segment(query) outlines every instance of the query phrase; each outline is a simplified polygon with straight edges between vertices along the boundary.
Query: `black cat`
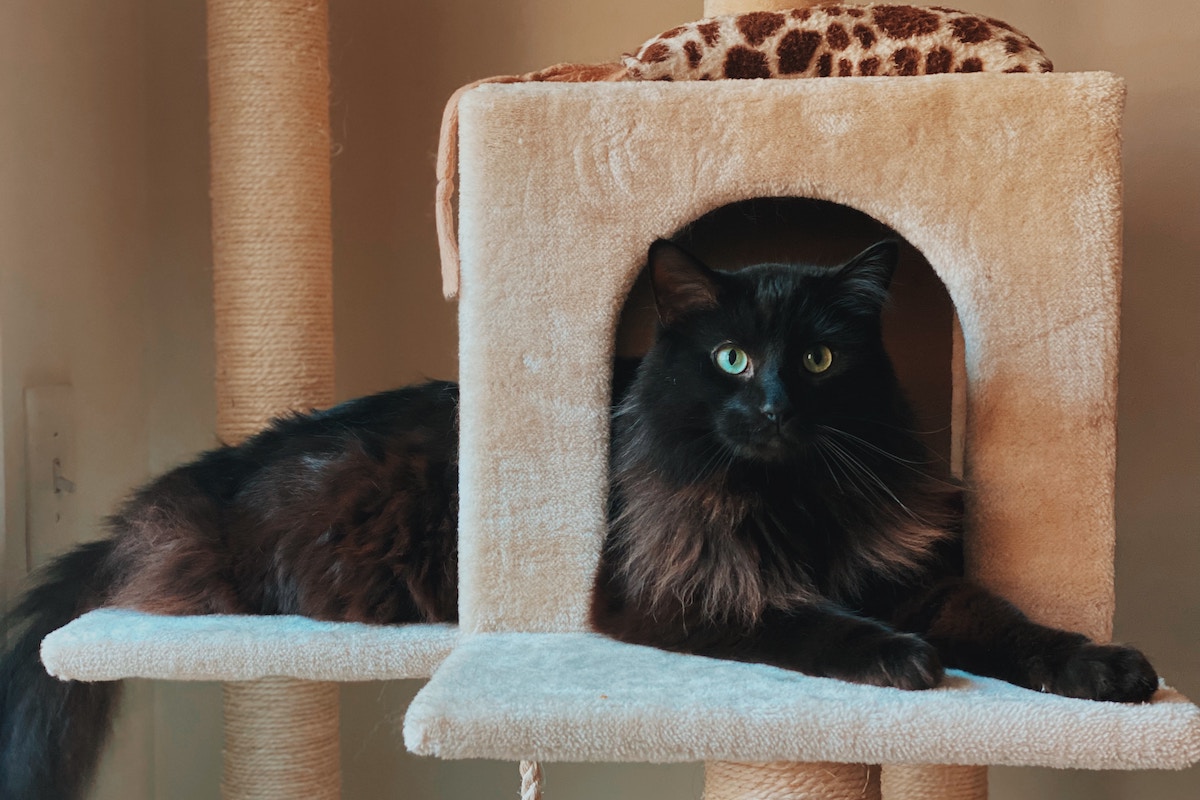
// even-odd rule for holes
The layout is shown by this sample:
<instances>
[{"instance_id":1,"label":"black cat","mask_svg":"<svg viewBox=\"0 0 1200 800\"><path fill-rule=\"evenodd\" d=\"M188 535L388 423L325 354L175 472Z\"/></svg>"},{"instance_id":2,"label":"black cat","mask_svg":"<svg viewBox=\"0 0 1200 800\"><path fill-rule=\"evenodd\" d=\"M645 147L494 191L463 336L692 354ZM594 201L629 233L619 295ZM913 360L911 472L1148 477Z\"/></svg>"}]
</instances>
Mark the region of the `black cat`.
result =
<instances>
[{"instance_id":1,"label":"black cat","mask_svg":"<svg viewBox=\"0 0 1200 800\"><path fill-rule=\"evenodd\" d=\"M649 264L661 326L628 395L614 415L609 528L591 609L594 627L619 639L708 656L769 663L811 674L908 689L935 687L946 665L1063 695L1102 700L1143 702L1155 691L1158 677L1141 653L1033 623L1011 604L962 578L962 490L913 433L912 416L882 344L880 315L899 253L894 242L880 242L838 269L766 264L729 274L712 271L678 247L660 240L651 248Z\"/></svg>"},{"instance_id":2,"label":"black cat","mask_svg":"<svg viewBox=\"0 0 1200 800\"><path fill-rule=\"evenodd\" d=\"M961 491L912 433L911 417L881 342L879 316L898 254L894 243L879 243L838 269L766 264L730 274L713 272L676 246L660 240L650 250L649 266L661 323L656 341L627 387L622 368L615 373L610 524L591 605L594 627L619 639L687 652L765 663L858 682L920 690L938 684L945 664L1059 694L1102 700L1144 702L1158 686L1154 670L1138 651L1034 624L1012 605L961 578ZM171 614L282 613L379 624L457 619L457 386L431 383L348 402L326 411L283 418L243 444L212 451L142 487L109 522L111 538L81 546L50 565L9 616L17 634L0 663L0 797L69 800L85 792L116 700L116 683L59 683L44 672L36 655L42 637L87 610L108 604Z\"/></svg>"}]
</instances>

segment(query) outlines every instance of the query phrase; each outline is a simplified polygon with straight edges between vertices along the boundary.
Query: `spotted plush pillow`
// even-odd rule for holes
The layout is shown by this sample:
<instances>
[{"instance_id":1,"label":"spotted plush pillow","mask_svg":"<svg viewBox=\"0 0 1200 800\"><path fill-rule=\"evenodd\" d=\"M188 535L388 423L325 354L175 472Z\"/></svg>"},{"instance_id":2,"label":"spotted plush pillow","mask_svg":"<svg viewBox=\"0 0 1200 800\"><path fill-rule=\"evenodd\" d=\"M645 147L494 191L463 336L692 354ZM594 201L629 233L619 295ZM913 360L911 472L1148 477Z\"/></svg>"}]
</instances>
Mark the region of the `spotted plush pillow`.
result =
<instances>
[{"instance_id":1,"label":"spotted plush pillow","mask_svg":"<svg viewBox=\"0 0 1200 800\"><path fill-rule=\"evenodd\" d=\"M708 80L724 78L788 78L842 76L913 75L958 72L1044 73L1053 70L1049 58L1031 39L1002 21L942 7L919 7L903 5L825 5L780 12L753 12L705 19L674 28L646 42L635 55L623 58L630 80Z\"/></svg>"}]
</instances>

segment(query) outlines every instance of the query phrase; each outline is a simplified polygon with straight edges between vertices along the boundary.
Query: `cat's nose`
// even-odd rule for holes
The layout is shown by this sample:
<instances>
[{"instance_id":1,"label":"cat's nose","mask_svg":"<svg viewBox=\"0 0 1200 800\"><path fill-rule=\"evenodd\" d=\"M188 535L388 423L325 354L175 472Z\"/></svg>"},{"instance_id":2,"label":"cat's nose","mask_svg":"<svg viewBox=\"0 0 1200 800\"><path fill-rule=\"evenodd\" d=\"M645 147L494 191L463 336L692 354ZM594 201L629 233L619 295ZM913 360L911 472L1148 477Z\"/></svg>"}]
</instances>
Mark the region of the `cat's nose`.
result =
<instances>
[{"instance_id":1,"label":"cat's nose","mask_svg":"<svg viewBox=\"0 0 1200 800\"><path fill-rule=\"evenodd\" d=\"M781 403L776 401L769 401L761 406L760 413L770 422L779 425L786 421L790 414L790 410L785 403Z\"/></svg>"},{"instance_id":2,"label":"cat's nose","mask_svg":"<svg viewBox=\"0 0 1200 800\"><path fill-rule=\"evenodd\" d=\"M760 396L760 413L767 421L778 429L786 422L792 411L790 400L785 386L777 370L768 368L764 370L760 378L762 394Z\"/></svg>"}]
</instances>

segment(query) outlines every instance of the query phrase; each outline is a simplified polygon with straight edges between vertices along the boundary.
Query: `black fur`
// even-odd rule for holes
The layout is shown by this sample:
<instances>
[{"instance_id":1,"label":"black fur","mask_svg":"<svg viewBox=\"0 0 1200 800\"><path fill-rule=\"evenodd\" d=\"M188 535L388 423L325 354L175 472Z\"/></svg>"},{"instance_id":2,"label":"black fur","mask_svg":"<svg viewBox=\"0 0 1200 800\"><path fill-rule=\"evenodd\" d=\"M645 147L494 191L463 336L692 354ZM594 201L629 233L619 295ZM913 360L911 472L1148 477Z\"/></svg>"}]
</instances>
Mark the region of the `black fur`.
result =
<instances>
[{"instance_id":1,"label":"black fur","mask_svg":"<svg viewBox=\"0 0 1200 800\"><path fill-rule=\"evenodd\" d=\"M8 617L13 642L0 663L0 797L13 800L67 800L81 796L95 770L100 752L98 744L107 733L119 694L119 682L86 683L60 681L48 675L39 660L40 643L46 635L97 604L112 576L105 566L112 549L112 541L104 540L83 545L46 566L37 585L25 595Z\"/></svg>"}]
</instances>

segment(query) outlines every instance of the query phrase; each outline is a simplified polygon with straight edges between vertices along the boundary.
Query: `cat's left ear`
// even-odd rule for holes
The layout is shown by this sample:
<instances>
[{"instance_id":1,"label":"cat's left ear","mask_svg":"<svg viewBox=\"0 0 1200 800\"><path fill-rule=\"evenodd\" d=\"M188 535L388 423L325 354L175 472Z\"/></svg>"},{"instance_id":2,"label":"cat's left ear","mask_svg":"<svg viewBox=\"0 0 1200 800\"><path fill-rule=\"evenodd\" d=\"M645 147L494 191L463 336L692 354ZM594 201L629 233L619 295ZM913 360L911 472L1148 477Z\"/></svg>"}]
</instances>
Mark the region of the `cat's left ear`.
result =
<instances>
[{"instance_id":1,"label":"cat's left ear","mask_svg":"<svg viewBox=\"0 0 1200 800\"><path fill-rule=\"evenodd\" d=\"M894 240L883 240L864 250L839 269L835 276L839 294L849 303L865 312L878 313L885 304L889 296L889 286L899 260L899 243Z\"/></svg>"},{"instance_id":2,"label":"cat's left ear","mask_svg":"<svg viewBox=\"0 0 1200 800\"><path fill-rule=\"evenodd\" d=\"M674 243L660 238L651 245L648 256L648 266L657 310L661 322L668 327L689 313L717 306L719 289L716 274L698 259Z\"/></svg>"}]
</instances>

